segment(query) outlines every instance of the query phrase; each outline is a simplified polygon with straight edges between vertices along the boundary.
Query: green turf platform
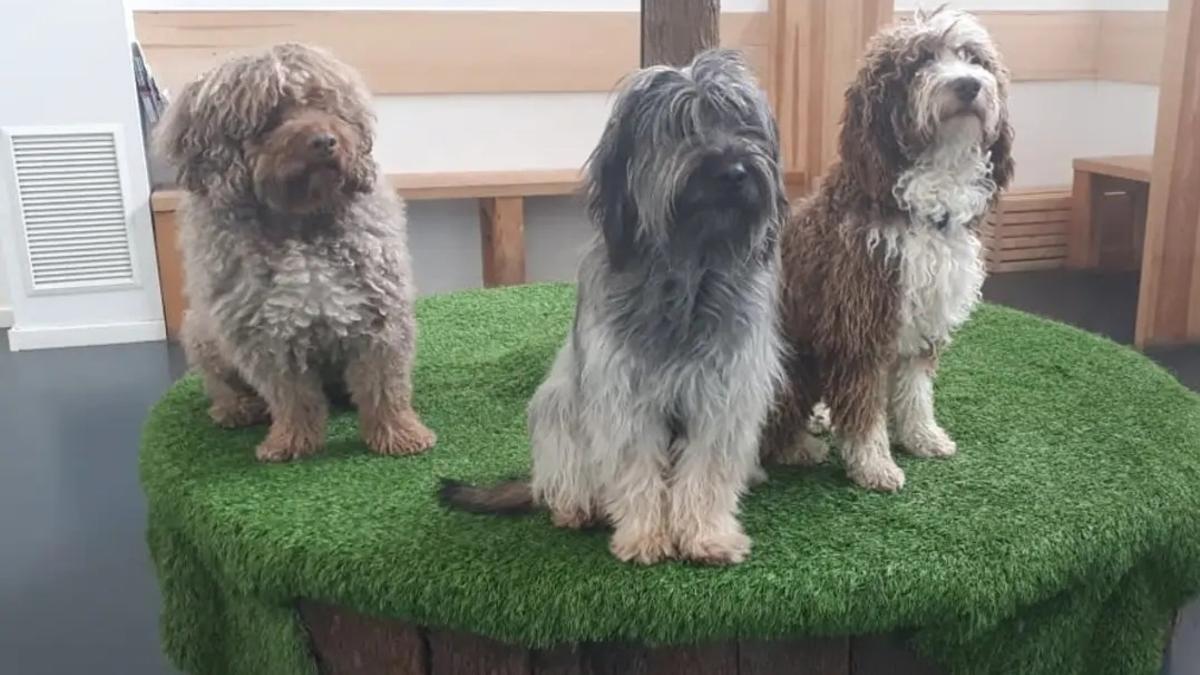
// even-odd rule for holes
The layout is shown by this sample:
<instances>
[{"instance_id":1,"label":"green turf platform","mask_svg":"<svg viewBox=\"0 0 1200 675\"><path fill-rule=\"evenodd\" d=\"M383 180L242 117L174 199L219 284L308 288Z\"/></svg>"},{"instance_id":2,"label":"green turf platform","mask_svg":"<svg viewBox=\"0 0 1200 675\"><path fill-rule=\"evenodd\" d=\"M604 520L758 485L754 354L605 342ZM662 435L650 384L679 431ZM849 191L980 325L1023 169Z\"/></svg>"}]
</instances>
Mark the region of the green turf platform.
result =
<instances>
[{"instance_id":1,"label":"green turf platform","mask_svg":"<svg viewBox=\"0 0 1200 675\"><path fill-rule=\"evenodd\" d=\"M529 470L523 409L571 323L572 288L551 284L429 298L419 303L420 345L415 380L417 409L441 438L434 451L417 458L373 457L358 439L352 412L335 414L325 453L291 465L259 465L252 452L265 430L224 431L210 424L198 380L181 380L152 412L145 430L140 469L150 506L149 540L164 594L163 641L174 662L192 673L283 675L314 672L294 602L306 598L532 646L616 638L661 645L729 638L911 631L915 647L956 673L1156 674L1173 609L1200 590L1200 400L1146 358L1100 338L1012 311L982 307L945 356L937 390L940 419L959 443L959 456L947 461L899 459L909 478L902 493L888 497L853 488L838 468L771 470L771 480L745 500L743 520L755 546L748 563L724 570L671 563L646 569L617 562L606 550L607 534L555 530L545 515L500 519L443 511L434 498L440 476L486 481Z\"/></svg>"}]
</instances>

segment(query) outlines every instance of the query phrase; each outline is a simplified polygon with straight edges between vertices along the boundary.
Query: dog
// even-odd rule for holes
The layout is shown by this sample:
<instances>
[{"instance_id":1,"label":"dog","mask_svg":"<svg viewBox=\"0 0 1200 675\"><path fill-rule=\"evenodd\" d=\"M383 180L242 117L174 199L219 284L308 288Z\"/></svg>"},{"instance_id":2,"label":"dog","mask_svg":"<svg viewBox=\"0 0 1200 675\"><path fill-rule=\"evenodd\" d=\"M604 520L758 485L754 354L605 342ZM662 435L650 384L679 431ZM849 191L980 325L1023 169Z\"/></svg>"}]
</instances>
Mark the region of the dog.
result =
<instances>
[{"instance_id":1,"label":"dog","mask_svg":"<svg viewBox=\"0 0 1200 675\"><path fill-rule=\"evenodd\" d=\"M737 520L738 499L758 467L758 439L782 373L778 327L778 232L787 211L780 168L777 132L770 108L740 55L717 49L702 53L686 68L652 67L635 73L625 84L585 172L588 213L600 232L581 259L575 317L570 334L527 409L533 464L532 479L479 488L448 480L441 495L452 506L478 512L522 512L536 505L548 507L556 526L578 529L605 520L614 526L610 549L619 560L650 564L672 557L710 564L734 564L747 557L751 544Z\"/></svg>"},{"instance_id":2,"label":"dog","mask_svg":"<svg viewBox=\"0 0 1200 675\"><path fill-rule=\"evenodd\" d=\"M177 168L179 184L187 190L179 209L180 242L189 308L182 324L182 340L190 364L202 374L213 421L227 428L272 422L255 454L263 461L286 461L312 454L322 446L328 406L326 391L347 392L359 411L361 432L370 450L385 455L415 454L433 446L435 438L412 409L410 375L415 346L414 295L403 205L386 184L380 182L372 154L374 122L366 89L356 73L322 50L286 43L257 54L233 59L185 86L154 133L157 150Z\"/></svg>"},{"instance_id":3,"label":"dog","mask_svg":"<svg viewBox=\"0 0 1200 675\"><path fill-rule=\"evenodd\" d=\"M944 10L916 14L912 21L882 31L869 42L864 63L848 89L840 137L840 160L831 167L813 196L800 203L781 236L783 264L782 323L787 346L786 380L763 443L770 460L809 465L825 460L828 447L804 428L815 403L825 400L848 475L857 485L877 491L899 491L906 478L890 453L888 419L900 447L917 457L946 457L956 453L956 444L934 419L933 384L939 353L978 303L985 274L978 226L1013 175L1012 133L1007 106L1008 74L988 33L972 15Z\"/></svg>"}]
</instances>

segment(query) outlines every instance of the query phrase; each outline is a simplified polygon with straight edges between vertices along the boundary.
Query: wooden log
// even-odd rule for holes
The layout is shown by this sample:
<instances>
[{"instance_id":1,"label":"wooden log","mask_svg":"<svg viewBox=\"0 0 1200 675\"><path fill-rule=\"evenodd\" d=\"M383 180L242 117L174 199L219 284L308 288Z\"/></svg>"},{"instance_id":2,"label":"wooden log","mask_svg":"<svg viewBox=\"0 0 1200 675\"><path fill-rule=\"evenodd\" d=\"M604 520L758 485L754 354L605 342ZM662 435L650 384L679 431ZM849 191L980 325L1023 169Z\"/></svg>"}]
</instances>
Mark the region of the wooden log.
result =
<instances>
[{"instance_id":1,"label":"wooden log","mask_svg":"<svg viewBox=\"0 0 1200 675\"><path fill-rule=\"evenodd\" d=\"M429 675L429 657L422 631L417 627L398 620L370 616L321 603L301 601L298 610L307 628L319 671L323 675Z\"/></svg>"},{"instance_id":2,"label":"wooden log","mask_svg":"<svg viewBox=\"0 0 1200 675\"><path fill-rule=\"evenodd\" d=\"M942 671L926 660L920 658L900 643L895 636L883 635L854 637L851 641L851 662L850 675L881 675L885 673L889 675L938 675Z\"/></svg>"},{"instance_id":3,"label":"wooden log","mask_svg":"<svg viewBox=\"0 0 1200 675\"><path fill-rule=\"evenodd\" d=\"M302 600L297 608L310 637L313 654L322 675L846 675L935 675L941 672L913 654L894 636L804 638L773 640L729 640L702 644L653 647L625 642L599 642L563 645L548 649L530 649L463 632L417 626L403 621L367 615L323 603Z\"/></svg>"},{"instance_id":4,"label":"wooden log","mask_svg":"<svg viewBox=\"0 0 1200 675\"><path fill-rule=\"evenodd\" d=\"M665 64L675 66L685 66L697 53L719 45L719 0L642 0L641 11L641 66Z\"/></svg>"},{"instance_id":5,"label":"wooden log","mask_svg":"<svg viewBox=\"0 0 1200 675\"><path fill-rule=\"evenodd\" d=\"M529 675L531 671L531 655L529 650L471 634L453 631L429 630L427 634L429 649L429 675Z\"/></svg>"},{"instance_id":6,"label":"wooden log","mask_svg":"<svg viewBox=\"0 0 1200 675\"><path fill-rule=\"evenodd\" d=\"M848 675L850 664L849 638L826 638L822 639L767 641L743 640L739 646L739 675L778 675L782 673L803 673L807 675Z\"/></svg>"}]
</instances>

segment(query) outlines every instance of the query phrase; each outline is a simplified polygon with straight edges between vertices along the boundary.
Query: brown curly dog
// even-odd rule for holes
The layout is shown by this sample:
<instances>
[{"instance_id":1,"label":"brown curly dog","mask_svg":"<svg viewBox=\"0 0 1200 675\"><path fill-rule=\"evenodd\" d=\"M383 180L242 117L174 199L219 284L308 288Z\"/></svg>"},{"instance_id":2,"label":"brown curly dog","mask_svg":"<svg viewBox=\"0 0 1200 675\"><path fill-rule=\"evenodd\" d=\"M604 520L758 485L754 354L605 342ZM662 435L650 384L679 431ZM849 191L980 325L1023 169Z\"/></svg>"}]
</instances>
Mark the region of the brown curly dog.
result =
<instances>
[{"instance_id":1,"label":"brown curly dog","mask_svg":"<svg viewBox=\"0 0 1200 675\"><path fill-rule=\"evenodd\" d=\"M216 424L242 427L271 419L270 431L256 451L262 461L284 461L310 455L323 445L328 389L347 391L359 410L362 436L373 451L391 455L414 454L431 447L436 439L411 408L410 374L415 345L414 298L403 205L386 184L380 184L372 155L373 123L368 94L356 73L322 51L287 43L256 55L233 59L186 86L155 133L157 150L175 166L186 193L179 210L180 240L190 309L184 317L183 340L191 365L202 373Z\"/></svg>"}]
</instances>

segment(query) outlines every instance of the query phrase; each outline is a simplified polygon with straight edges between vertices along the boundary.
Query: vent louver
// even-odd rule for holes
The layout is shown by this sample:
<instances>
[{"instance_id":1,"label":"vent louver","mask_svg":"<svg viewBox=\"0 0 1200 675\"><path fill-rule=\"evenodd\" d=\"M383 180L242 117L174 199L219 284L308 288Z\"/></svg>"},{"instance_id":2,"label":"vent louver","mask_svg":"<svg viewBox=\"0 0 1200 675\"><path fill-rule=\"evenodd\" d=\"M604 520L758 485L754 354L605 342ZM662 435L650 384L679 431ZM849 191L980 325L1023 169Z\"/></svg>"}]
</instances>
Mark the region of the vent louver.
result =
<instances>
[{"instance_id":1,"label":"vent louver","mask_svg":"<svg viewBox=\"0 0 1200 675\"><path fill-rule=\"evenodd\" d=\"M17 195L25 241L25 249L33 290L97 288L129 284L135 282L116 133L103 131L46 131L30 132L9 130Z\"/></svg>"}]
</instances>

